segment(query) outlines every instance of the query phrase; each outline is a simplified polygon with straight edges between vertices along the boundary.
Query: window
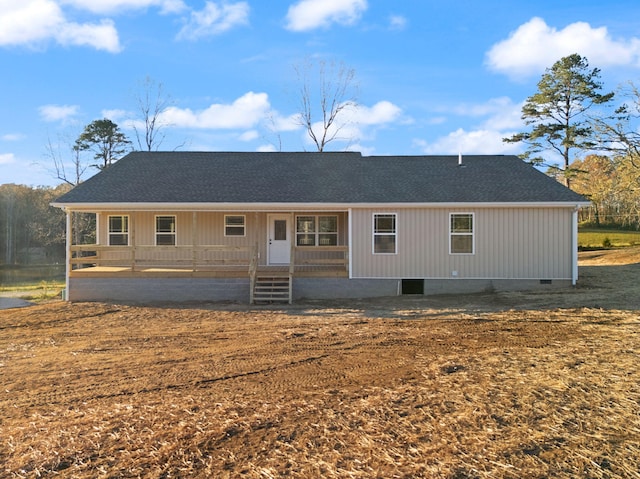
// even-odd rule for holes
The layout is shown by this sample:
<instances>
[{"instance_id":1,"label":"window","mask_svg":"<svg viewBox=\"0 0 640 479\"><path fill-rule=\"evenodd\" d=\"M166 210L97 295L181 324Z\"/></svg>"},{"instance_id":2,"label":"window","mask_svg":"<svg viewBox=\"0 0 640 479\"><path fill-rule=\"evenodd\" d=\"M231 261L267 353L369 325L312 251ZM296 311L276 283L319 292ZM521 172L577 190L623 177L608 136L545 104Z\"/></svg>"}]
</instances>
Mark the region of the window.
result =
<instances>
[{"instance_id":1,"label":"window","mask_svg":"<svg viewBox=\"0 0 640 479\"><path fill-rule=\"evenodd\" d=\"M297 246L336 246L338 243L338 237L337 216L298 216L296 219L296 242Z\"/></svg>"},{"instance_id":2,"label":"window","mask_svg":"<svg viewBox=\"0 0 640 479\"><path fill-rule=\"evenodd\" d=\"M396 245L397 241L396 240L397 231L396 224L396 213L391 214L374 214L373 247L373 254L396 254L397 250Z\"/></svg>"},{"instance_id":3,"label":"window","mask_svg":"<svg viewBox=\"0 0 640 479\"><path fill-rule=\"evenodd\" d=\"M108 244L111 246L128 246L129 242L129 233L128 216L108 216Z\"/></svg>"},{"instance_id":4,"label":"window","mask_svg":"<svg viewBox=\"0 0 640 479\"><path fill-rule=\"evenodd\" d=\"M273 223L273 240L278 241L287 241L287 225L288 221L286 220L275 219Z\"/></svg>"},{"instance_id":5,"label":"window","mask_svg":"<svg viewBox=\"0 0 640 479\"><path fill-rule=\"evenodd\" d=\"M241 215L225 215L225 229L224 236L245 236L245 216Z\"/></svg>"},{"instance_id":6,"label":"window","mask_svg":"<svg viewBox=\"0 0 640 479\"><path fill-rule=\"evenodd\" d=\"M474 215L471 213L452 213L450 216L450 254L474 254L474 235L473 231Z\"/></svg>"},{"instance_id":7,"label":"window","mask_svg":"<svg viewBox=\"0 0 640 479\"><path fill-rule=\"evenodd\" d=\"M160 246L169 245L176 245L176 216L156 216L156 245Z\"/></svg>"}]
</instances>

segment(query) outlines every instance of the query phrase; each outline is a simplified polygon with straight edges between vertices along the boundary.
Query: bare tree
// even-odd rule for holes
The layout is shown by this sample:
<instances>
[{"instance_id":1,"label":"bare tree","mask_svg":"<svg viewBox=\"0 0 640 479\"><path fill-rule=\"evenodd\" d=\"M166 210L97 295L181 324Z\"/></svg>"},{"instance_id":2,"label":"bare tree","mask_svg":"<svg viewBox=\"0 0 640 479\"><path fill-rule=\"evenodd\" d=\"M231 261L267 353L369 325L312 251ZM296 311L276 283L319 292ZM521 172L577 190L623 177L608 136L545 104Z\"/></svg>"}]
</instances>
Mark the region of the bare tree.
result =
<instances>
[{"instance_id":1,"label":"bare tree","mask_svg":"<svg viewBox=\"0 0 640 479\"><path fill-rule=\"evenodd\" d=\"M165 138L164 128L169 125L162 122L162 113L173 103L171 97L165 93L163 84L155 81L151 78L147 76L142 83L142 89L136 96L138 109L142 116L142 121L144 125L144 132L137 122L133 122L133 127L136 137L138 145L141 151L149 151L158 150Z\"/></svg>"},{"instance_id":2,"label":"bare tree","mask_svg":"<svg viewBox=\"0 0 640 479\"><path fill-rule=\"evenodd\" d=\"M275 151L282 152L282 138L273 110L265 117L264 124L269 136L265 135L263 137L267 141L274 147ZM270 138L273 137L273 140Z\"/></svg>"},{"instance_id":3,"label":"bare tree","mask_svg":"<svg viewBox=\"0 0 640 479\"><path fill-rule=\"evenodd\" d=\"M52 172L56 179L60 180L71 186L75 186L82 182L85 173L89 165L85 162L80 154L80 149L71 141L65 141L58 136L58 145L53 145L50 136L47 140L45 156L53 163L53 170ZM64 148L71 159L66 163L65 156L62 150Z\"/></svg>"},{"instance_id":4,"label":"bare tree","mask_svg":"<svg viewBox=\"0 0 640 479\"><path fill-rule=\"evenodd\" d=\"M85 155L81 154L82 150L76 142L58 137L58 144L54 145L48 137L45 156L54 164L52 172L55 178L64 182L54 192L54 197L59 196L82 182L89 166ZM81 244L83 239L95 234L96 215L91 213L74 212L72 214L72 230L73 244ZM46 221L41 220L37 223L41 227L47 224L51 231L55 231L55 223L58 219L58 213L62 214L61 210L53 207L54 215L45 216ZM62 236L61 244L64 245L64 239L65 229L63 216L61 229L58 233ZM60 242L58 238L49 238L52 245ZM65 161L67 154L70 160ZM54 224L53 228L50 223Z\"/></svg>"},{"instance_id":5,"label":"bare tree","mask_svg":"<svg viewBox=\"0 0 640 479\"><path fill-rule=\"evenodd\" d=\"M606 117L596 117L592 118L599 142L599 149L611 152L616 155L627 156L634 167L640 168L640 130L638 126L640 122L640 88L630 81L624 86L619 88L619 97L623 99L622 105L618 107L613 115Z\"/></svg>"},{"instance_id":6,"label":"bare tree","mask_svg":"<svg viewBox=\"0 0 640 479\"><path fill-rule=\"evenodd\" d=\"M305 128L307 133L314 143L318 151L322 152L330 142L340 139L348 139L339 136L344 127L350 123L345 114L349 109L356 106L356 94L355 71L342 63L328 62L322 60L317 63L306 61L302 66L298 65L294 66L299 84L299 124Z\"/></svg>"}]
</instances>

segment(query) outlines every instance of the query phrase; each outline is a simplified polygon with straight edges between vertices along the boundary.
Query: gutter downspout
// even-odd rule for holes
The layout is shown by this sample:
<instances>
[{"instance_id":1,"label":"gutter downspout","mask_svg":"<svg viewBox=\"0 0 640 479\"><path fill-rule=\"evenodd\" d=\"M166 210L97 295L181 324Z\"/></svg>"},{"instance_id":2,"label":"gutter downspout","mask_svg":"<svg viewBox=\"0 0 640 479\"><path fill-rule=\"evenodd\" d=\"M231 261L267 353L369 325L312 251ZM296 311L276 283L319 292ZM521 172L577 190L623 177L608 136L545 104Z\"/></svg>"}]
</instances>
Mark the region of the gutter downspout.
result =
<instances>
[{"instance_id":1,"label":"gutter downspout","mask_svg":"<svg viewBox=\"0 0 640 479\"><path fill-rule=\"evenodd\" d=\"M575 286L577 282L578 278L578 212L580 208L579 206L576 206L572 213L572 243L571 247L572 265L572 285Z\"/></svg>"}]
</instances>

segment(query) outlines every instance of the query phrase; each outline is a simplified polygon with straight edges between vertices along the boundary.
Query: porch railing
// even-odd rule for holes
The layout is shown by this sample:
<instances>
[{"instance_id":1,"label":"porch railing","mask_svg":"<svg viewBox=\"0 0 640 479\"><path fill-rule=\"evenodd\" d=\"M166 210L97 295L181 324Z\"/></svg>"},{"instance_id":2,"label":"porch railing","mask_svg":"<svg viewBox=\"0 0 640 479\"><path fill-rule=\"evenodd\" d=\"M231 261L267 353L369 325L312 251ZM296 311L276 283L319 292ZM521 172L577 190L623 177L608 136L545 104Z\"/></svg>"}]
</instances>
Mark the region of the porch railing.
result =
<instances>
[{"instance_id":1,"label":"porch railing","mask_svg":"<svg viewBox=\"0 0 640 479\"><path fill-rule=\"evenodd\" d=\"M240 267L249 268L253 251L253 247L244 247L220 245L188 246L116 246L94 245L72 245L71 250L71 257L70 261L72 269L77 269L89 266L105 266L124 267L132 270L154 268L180 268L195 271L211 269L221 269L227 267Z\"/></svg>"},{"instance_id":2,"label":"porch railing","mask_svg":"<svg viewBox=\"0 0 640 479\"><path fill-rule=\"evenodd\" d=\"M258 245L250 246L207 245L193 246L112 246L89 244L85 245L72 245L70 263L73 270L86 267L107 266L126 268L134 271L139 269L162 268L186 269L193 271L202 271L224 269L243 269L254 275L258 268ZM292 246L289 268L291 273L307 270L336 270L347 271L349 263L348 257L349 253L347 246L330 246L308 247Z\"/></svg>"},{"instance_id":3,"label":"porch railing","mask_svg":"<svg viewBox=\"0 0 640 479\"><path fill-rule=\"evenodd\" d=\"M320 269L333 269L348 270L349 261L348 256L348 246L328 246L306 247L296 246L292 248L292 259L291 263L297 269L311 268Z\"/></svg>"}]
</instances>

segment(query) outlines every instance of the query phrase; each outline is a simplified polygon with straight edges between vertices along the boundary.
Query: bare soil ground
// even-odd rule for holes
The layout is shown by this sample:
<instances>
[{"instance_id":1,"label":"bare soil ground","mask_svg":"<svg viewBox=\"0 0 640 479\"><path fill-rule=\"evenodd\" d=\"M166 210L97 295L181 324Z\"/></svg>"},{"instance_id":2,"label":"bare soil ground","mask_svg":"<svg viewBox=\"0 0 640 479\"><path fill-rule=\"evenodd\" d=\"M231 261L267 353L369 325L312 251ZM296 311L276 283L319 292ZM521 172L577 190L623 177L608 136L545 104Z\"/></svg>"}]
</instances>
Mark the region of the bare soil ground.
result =
<instances>
[{"instance_id":1,"label":"bare soil ground","mask_svg":"<svg viewBox=\"0 0 640 479\"><path fill-rule=\"evenodd\" d=\"M640 249L581 254L580 286L566 291L396 298L369 301L307 302L285 307L209 304L140 306L96 303L69 304L57 301L26 308L0 311L0 477L141 478L277 478L347 477L352 478L640 478Z\"/></svg>"}]
</instances>

